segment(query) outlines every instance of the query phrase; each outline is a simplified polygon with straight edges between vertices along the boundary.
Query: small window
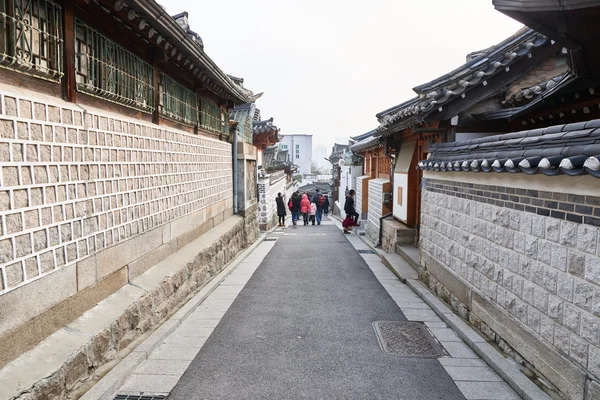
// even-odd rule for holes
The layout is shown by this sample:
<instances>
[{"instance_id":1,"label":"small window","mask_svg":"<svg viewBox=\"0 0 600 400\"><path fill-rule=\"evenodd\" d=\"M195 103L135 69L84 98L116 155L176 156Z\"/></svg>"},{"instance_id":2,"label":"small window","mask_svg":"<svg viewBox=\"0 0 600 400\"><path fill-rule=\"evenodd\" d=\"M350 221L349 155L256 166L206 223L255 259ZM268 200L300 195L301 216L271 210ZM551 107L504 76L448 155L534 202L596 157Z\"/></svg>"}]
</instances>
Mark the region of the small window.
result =
<instances>
[{"instance_id":1,"label":"small window","mask_svg":"<svg viewBox=\"0 0 600 400\"><path fill-rule=\"evenodd\" d=\"M155 108L153 102L154 93L153 80L154 68L126 49L80 21L76 20L75 29L76 39L75 48L76 53L75 63L77 90L93 96L124 105L146 112L152 112Z\"/></svg>"},{"instance_id":2,"label":"small window","mask_svg":"<svg viewBox=\"0 0 600 400\"><path fill-rule=\"evenodd\" d=\"M60 82L64 74L62 70L62 47L63 43L62 32L62 10L60 4L47 0L0 0L0 64L4 67L55 82Z\"/></svg>"}]
</instances>

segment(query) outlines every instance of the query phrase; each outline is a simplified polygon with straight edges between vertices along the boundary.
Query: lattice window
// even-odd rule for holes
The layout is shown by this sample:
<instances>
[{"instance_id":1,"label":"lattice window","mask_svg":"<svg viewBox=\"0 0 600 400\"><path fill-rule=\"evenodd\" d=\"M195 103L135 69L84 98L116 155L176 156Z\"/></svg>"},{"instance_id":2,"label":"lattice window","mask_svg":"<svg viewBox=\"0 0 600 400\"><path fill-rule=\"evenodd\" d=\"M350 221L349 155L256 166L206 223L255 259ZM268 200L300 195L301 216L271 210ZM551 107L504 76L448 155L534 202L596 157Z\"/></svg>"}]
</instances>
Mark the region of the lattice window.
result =
<instances>
[{"instance_id":1,"label":"lattice window","mask_svg":"<svg viewBox=\"0 0 600 400\"><path fill-rule=\"evenodd\" d=\"M226 112L219 108L217 104L211 100L204 98L200 98L200 128L211 132L222 133L228 133L228 129L226 122L229 118Z\"/></svg>"},{"instance_id":2,"label":"lattice window","mask_svg":"<svg viewBox=\"0 0 600 400\"><path fill-rule=\"evenodd\" d=\"M77 90L95 96L143 111L150 112L154 111L153 90L153 67L135 55L113 41L105 37L98 32L80 21L76 19L76 40L75 47L76 57L75 64L76 72Z\"/></svg>"},{"instance_id":3,"label":"lattice window","mask_svg":"<svg viewBox=\"0 0 600 400\"><path fill-rule=\"evenodd\" d=\"M159 72L159 88L160 98L159 111L161 115L174 120L188 124L195 124L197 120L197 99L195 93L187 89L183 86L167 76Z\"/></svg>"},{"instance_id":4,"label":"lattice window","mask_svg":"<svg viewBox=\"0 0 600 400\"><path fill-rule=\"evenodd\" d=\"M62 65L62 14L61 7L56 3L46 0L0 0L0 66L52 81L59 82L63 76Z\"/></svg>"}]
</instances>

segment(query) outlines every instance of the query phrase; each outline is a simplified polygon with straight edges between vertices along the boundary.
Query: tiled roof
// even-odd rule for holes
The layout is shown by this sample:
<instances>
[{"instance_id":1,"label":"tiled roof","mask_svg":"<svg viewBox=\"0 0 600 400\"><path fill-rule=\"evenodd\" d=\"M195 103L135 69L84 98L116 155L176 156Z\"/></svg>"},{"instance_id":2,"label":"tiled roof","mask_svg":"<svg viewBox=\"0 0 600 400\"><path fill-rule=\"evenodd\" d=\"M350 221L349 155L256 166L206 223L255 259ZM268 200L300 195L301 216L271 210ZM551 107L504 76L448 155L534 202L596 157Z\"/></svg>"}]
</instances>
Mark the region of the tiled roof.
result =
<instances>
[{"instance_id":1,"label":"tiled roof","mask_svg":"<svg viewBox=\"0 0 600 400\"><path fill-rule=\"evenodd\" d=\"M527 104L510 108L500 109L472 115L476 120L493 120L502 119L511 120L531 109L536 105L572 82L576 78L569 72L561 75L539 85L523 89L512 96L509 100L513 105L517 105L523 103L527 100Z\"/></svg>"},{"instance_id":2,"label":"tiled roof","mask_svg":"<svg viewBox=\"0 0 600 400\"><path fill-rule=\"evenodd\" d=\"M279 132L279 129L274 125L273 124L273 118L268 119L270 120L258 121L254 121L253 124L253 128L254 134L266 133L267 132L275 131Z\"/></svg>"},{"instance_id":3,"label":"tiled roof","mask_svg":"<svg viewBox=\"0 0 600 400\"><path fill-rule=\"evenodd\" d=\"M540 172L546 175L556 175L561 173L573 176L587 173L595 177L600 177L600 120L589 121L505 134L459 142L444 143L433 145L428 159L419 162L417 168L424 170L441 171L489 172L501 172L533 174Z\"/></svg>"},{"instance_id":4,"label":"tiled roof","mask_svg":"<svg viewBox=\"0 0 600 400\"><path fill-rule=\"evenodd\" d=\"M530 55L533 49L543 46L550 42L545 36L531 29L523 29L497 45L481 52L460 67L430 82L418 86L413 89L418 95L417 97L377 114L380 125L378 130L382 131L392 125L400 123L405 127L419 123L422 118L439 109L448 102L462 95L471 88L480 85L486 85L486 80L515 63L519 60ZM411 117L412 120L402 121Z\"/></svg>"},{"instance_id":5,"label":"tiled roof","mask_svg":"<svg viewBox=\"0 0 600 400\"><path fill-rule=\"evenodd\" d=\"M370 136L356 143L349 148L354 153L362 152L371 150L382 146L383 144L382 140L378 137Z\"/></svg>"},{"instance_id":6,"label":"tiled roof","mask_svg":"<svg viewBox=\"0 0 600 400\"><path fill-rule=\"evenodd\" d=\"M559 75L539 84L522 89L513 94L504 101L504 103L512 104L519 103L523 103L531 100L538 96L542 95L546 92L558 86L563 82L567 82L570 81L571 74L570 71Z\"/></svg>"},{"instance_id":7,"label":"tiled roof","mask_svg":"<svg viewBox=\"0 0 600 400\"><path fill-rule=\"evenodd\" d=\"M374 129L366 133L350 138L356 141L360 141L364 139L368 138L374 135L377 131L377 129Z\"/></svg>"}]
</instances>

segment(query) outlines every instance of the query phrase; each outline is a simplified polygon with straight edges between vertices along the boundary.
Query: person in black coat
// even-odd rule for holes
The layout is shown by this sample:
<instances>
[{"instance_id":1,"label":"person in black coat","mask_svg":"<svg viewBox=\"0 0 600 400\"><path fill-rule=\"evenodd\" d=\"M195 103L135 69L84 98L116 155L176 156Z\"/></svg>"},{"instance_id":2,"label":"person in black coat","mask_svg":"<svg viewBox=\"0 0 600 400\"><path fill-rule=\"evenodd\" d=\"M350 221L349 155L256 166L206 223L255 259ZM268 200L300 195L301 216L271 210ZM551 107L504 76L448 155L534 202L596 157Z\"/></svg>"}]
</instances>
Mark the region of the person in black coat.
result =
<instances>
[{"instance_id":1,"label":"person in black coat","mask_svg":"<svg viewBox=\"0 0 600 400\"><path fill-rule=\"evenodd\" d=\"M282 195L283 194L279 192L277 195L276 200L277 210L277 214L279 218L279 226L285 226L285 221L286 213L284 199Z\"/></svg>"},{"instance_id":2,"label":"person in black coat","mask_svg":"<svg viewBox=\"0 0 600 400\"><path fill-rule=\"evenodd\" d=\"M325 215L328 215L329 212L330 204L329 200L328 195L324 195L325 201L324 199L324 203L323 210Z\"/></svg>"},{"instance_id":3,"label":"person in black coat","mask_svg":"<svg viewBox=\"0 0 600 400\"><path fill-rule=\"evenodd\" d=\"M353 189L349 191L345 201L344 210L347 216L349 216L353 217L354 221L357 226L359 226L358 222L359 214L356 212L355 207L355 202L354 200L355 192Z\"/></svg>"},{"instance_id":4,"label":"person in black coat","mask_svg":"<svg viewBox=\"0 0 600 400\"><path fill-rule=\"evenodd\" d=\"M300 207L301 197L298 191L292 194L290 201L289 208L291 212L293 225L296 225L299 218Z\"/></svg>"}]
</instances>

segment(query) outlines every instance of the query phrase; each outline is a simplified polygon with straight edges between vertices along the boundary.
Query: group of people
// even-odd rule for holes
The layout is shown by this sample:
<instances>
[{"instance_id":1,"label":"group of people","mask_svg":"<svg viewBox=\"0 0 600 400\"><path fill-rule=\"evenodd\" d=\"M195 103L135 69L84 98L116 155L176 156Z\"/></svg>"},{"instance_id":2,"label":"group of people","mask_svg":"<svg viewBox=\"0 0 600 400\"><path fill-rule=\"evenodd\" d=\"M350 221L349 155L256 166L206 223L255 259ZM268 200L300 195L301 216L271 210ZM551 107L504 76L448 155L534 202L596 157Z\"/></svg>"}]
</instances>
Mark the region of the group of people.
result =
<instances>
[{"instance_id":1,"label":"group of people","mask_svg":"<svg viewBox=\"0 0 600 400\"><path fill-rule=\"evenodd\" d=\"M292 224L296 226L298 221L302 215L304 225L309 225L312 221L312 225L321 224L323 214L327 215L329 210L330 204L327 194L321 194L318 188L311 199L306 191L302 196L299 191L293 193L287 205L292 215ZM344 206L344 210L346 217L342 224L345 234L350 234L351 229L356 226L361 226L358 221L359 215L355 209L354 202L355 190L350 190L347 195ZM285 226L286 210L285 200L282 193L278 193L276 200L277 208L277 212L279 219L279 226Z\"/></svg>"},{"instance_id":2,"label":"group of people","mask_svg":"<svg viewBox=\"0 0 600 400\"><path fill-rule=\"evenodd\" d=\"M328 196L320 193L320 189L316 189L315 193L311 198L307 192L301 195L299 191L293 193L286 207L291 211L293 225L297 225L298 221L302 215L304 225L309 225L312 221L312 225L320 225L323 214L328 215L330 204ZM282 193L278 193L276 200L277 208L277 212L279 219L279 226L285 226L286 209Z\"/></svg>"}]
</instances>

